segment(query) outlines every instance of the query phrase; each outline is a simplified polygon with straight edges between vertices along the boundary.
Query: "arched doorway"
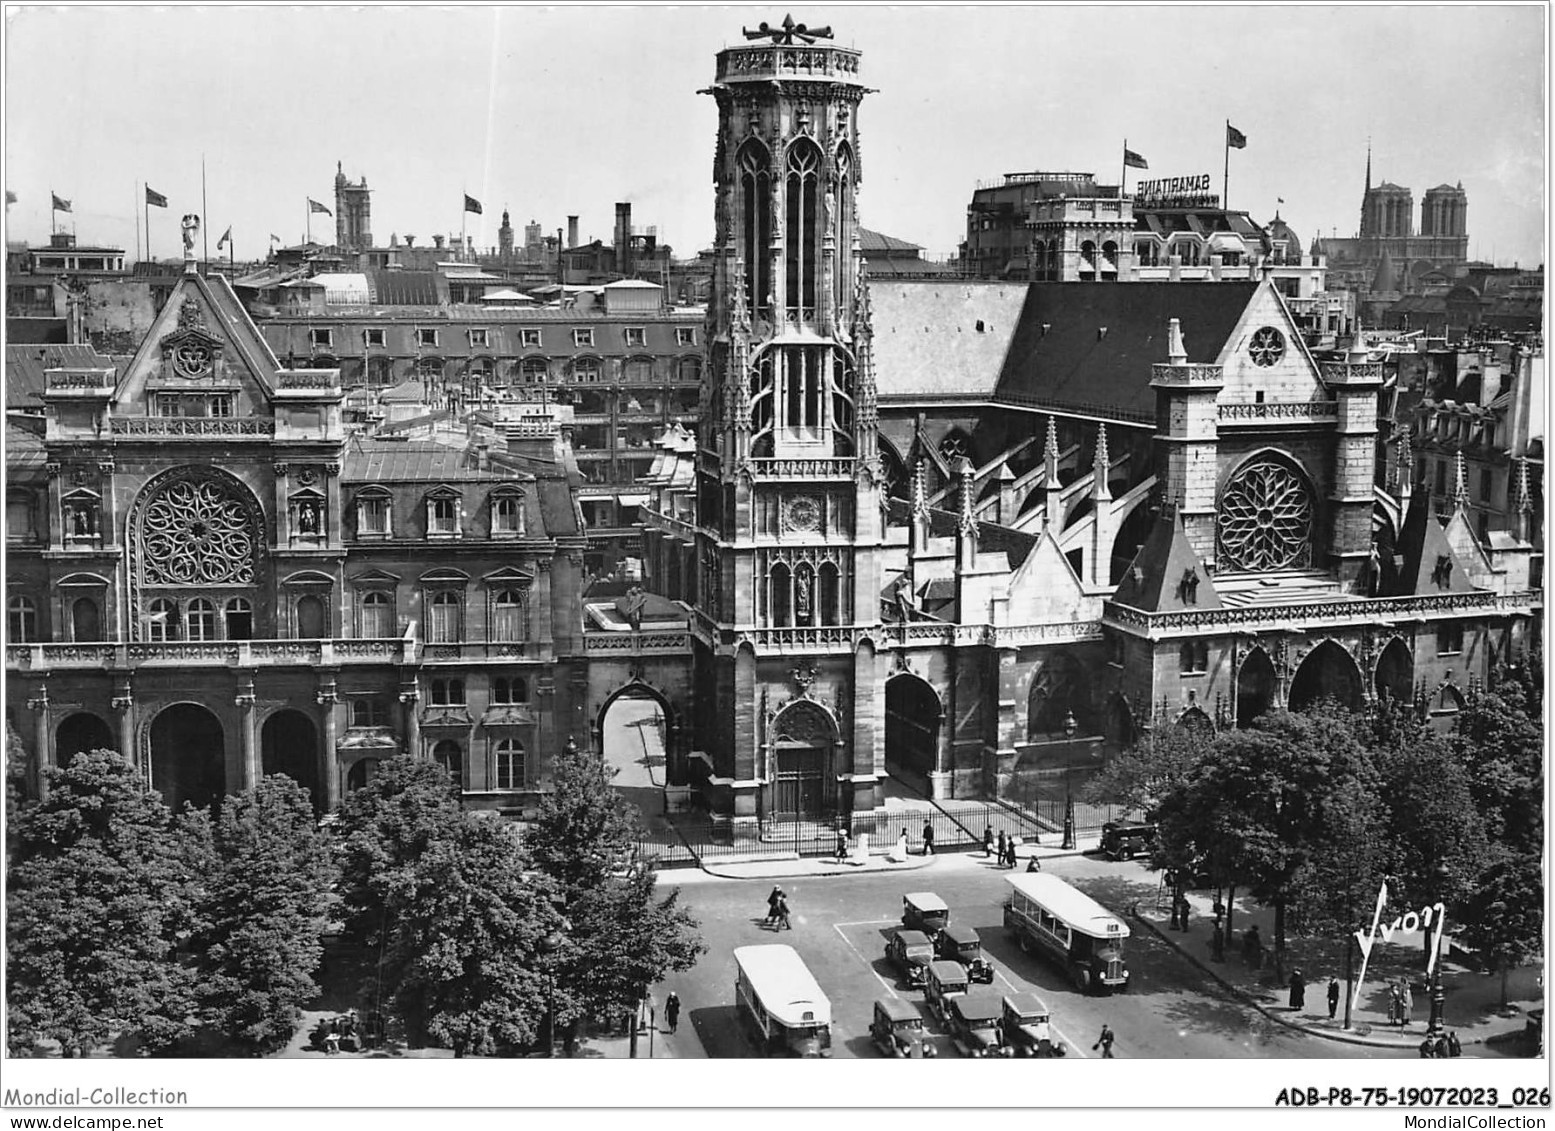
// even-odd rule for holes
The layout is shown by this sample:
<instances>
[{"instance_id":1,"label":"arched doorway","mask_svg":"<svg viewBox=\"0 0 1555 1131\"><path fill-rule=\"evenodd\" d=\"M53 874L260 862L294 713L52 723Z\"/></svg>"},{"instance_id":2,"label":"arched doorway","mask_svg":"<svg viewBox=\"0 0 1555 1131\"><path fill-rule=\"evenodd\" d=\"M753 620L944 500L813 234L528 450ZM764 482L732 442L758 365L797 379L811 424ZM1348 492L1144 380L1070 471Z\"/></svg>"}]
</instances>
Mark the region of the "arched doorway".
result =
<instances>
[{"instance_id":1,"label":"arched doorway","mask_svg":"<svg viewBox=\"0 0 1555 1131\"><path fill-rule=\"evenodd\" d=\"M1238 727L1248 727L1253 720L1267 711L1274 703L1277 686L1275 671L1271 660L1263 648L1259 647L1249 652L1243 660L1238 671L1236 692L1237 706L1236 721Z\"/></svg>"},{"instance_id":2,"label":"arched doorway","mask_svg":"<svg viewBox=\"0 0 1555 1131\"><path fill-rule=\"evenodd\" d=\"M607 703L600 717L599 728L600 751L607 765L617 771L613 784L624 790L662 787L664 783L667 748L667 720L663 704L642 686L629 686Z\"/></svg>"},{"instance_id":3,"label":"arched doorway","mask_svg":"<svg viewBox=\"0 0 1555 1131\"><path fill-rule=\"evenodd\" d=\"M108 724L93 713L79 712L71 715L61 722L56 732L55 755L58 766L67 766L77 753L99 749L118 750L119 743Z\"/></svg>"},{"instance_id":4,"label":"arched doorway","mask_svg":"<svg viewBox=\"0 0 1555 1131\"><path fill-rule=\"evenodd\" d=\"M152 786L176 812L188 802L201 809L218 803L226 788L224 731L218 718L204 707L191 703L180 703L165 709L156 716L150 728Z\"/></svg>"},{"instance_id":5,"label":"arched doorway","mask_svg":"<svg viewBox=\"0 0 1555 1131\"><path fill-rule=\"evenodd\" d=\"M265 775L283 774L291 778L308 791L317 811L321 803L318 785L318 741L315 723L302 712L292 709L282 709L267 717L261 732L262 771Z\"/></svg>"},{"instance_id":6,"label":"arched doorway","mask_svg":"<svg viewBox=\"0 0 1555 1131\"><path fill-rule=\"evenodd\" d=\"M1374 679L1375 693L1379 701L1411 702L1413 695L1413 661L1409 648L1402 639L1394 638L1384 649L1377 663Z\"/></svg>"},{"instance_id":7,"label":"arched doorway","mask_svg":"<svg viewBox=\"0 0 1555 1131\"><path fill-rule=\"evenodd\" d=\"M1361 675L1349 653L1332 641L1323 641L1303 659L1292 680L1289 697L1289 708L1293 711L1302 710L1324 699L1332 699L1352 710L1359 710L1363 703Z\"/></svg>"},{"instance_id":8,"label":"arched doorway","mask_svg":"<svg viewBox=\"0 0 1555 1131\"><path fill-rule=\"evenodd\" d=\"M808 700L801 700L786 706L774 720L772 734L773 767L771 816L780 819L821 819L834 810L833 753L837 739L837 726L827 711L818 704Z\"/></svg>"},{"instance_id":9,"label":"arched doorway","mask_svg":"<svg viewBox=\"0 0 1555 1131\"><path fill-rule=\"evenodd\" d=\"M936 770L940 729L943 721L943 709L937 694L927 682L912 673L899 673L887 682L885 692L885 757L887 772L925 795L930 794L930 775Z\"/></svg>"}]
</instances>

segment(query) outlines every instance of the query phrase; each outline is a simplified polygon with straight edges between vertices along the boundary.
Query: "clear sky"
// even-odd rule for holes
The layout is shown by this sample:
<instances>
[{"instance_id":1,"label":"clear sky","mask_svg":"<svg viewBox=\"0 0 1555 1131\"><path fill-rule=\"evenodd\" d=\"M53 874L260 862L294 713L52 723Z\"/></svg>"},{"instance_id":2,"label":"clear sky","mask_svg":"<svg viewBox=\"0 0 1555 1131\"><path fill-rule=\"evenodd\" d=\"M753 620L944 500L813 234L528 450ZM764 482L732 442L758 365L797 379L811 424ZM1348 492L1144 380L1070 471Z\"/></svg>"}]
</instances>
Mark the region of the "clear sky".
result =
<instances>
[{"instance_id":1,"label":"clear sky","mask_svg":"<svg viewBox=\"0 0 1555 1131\"><path fill-rule=\"evenodd\" d=\"M209 245L230 224L240 259L263 256L271 233L292 244L303 236L307 196L332 206L336 163L371 186L374 239L459 231L463 192L484 201L485 215L466 218L479 246L492 246L505 205L519 234L531 218L552 234L578 213L582 238L611 239L614 201L631 201L634 219L686 256L711 243L715 103L696 91L712 82L715 52L761 21L781 22L784 7L590 7L424 8L8 8L5 49L5 187L19 199L7 209L7 238L46 241L51 191L72 201L78 240L134 248L142 181L170 198L168 210L151 209L153 254L176 255L180 214L201 211L201 158L206 159ZM1247 149L1232 152L1229 203L1266 223L1278 208L1299 236L1355 233L1370 136L1374 177L1413 188L1417 208L1426 188L1461 181L1467 193L1471 256L1532 265L1543 261L1546 140L1546 11L1542 6L1171 6L798 7L795 20L834 28L838 42L860 48L870 94L860 110L863 224L947 256L964 236L965 205L978 182L1029 169L1092 171L1115 183L1124 139L1150 162L1149 177L1206 173L1220 190L1226 119L1248 136ZM332 241L333 220L317 215L312 235Z\"/></svg>"}]
</instances>

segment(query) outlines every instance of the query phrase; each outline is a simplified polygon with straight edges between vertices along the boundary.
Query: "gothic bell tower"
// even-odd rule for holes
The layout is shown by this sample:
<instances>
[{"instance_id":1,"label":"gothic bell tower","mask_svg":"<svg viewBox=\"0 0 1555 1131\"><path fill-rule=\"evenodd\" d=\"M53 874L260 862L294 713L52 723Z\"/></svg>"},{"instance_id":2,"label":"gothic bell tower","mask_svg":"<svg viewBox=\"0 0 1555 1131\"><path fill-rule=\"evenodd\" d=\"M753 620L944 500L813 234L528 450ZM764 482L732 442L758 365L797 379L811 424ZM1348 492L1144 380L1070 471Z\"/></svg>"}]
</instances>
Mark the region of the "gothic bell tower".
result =
<instances>
[{"instance_id":1,"label":"gothic bell tower","mask_svg":"<svg viewBox=\"0 0 1555 1131\"><path fill-rule=\"evenodd\" d=\"M709 308L697 463L699 591L706 630L698 660L698 737L709 762L713 808L740 818L827 818L880 804L884 707L870 630L879 623L883 477L880 464L868 294L857 242L858 110L863 95L857 51L830 44L831 31L785 22L744 32L749 43L719 52L711 94L717 102L715 271Z\"/></svg>"}]
</instances>

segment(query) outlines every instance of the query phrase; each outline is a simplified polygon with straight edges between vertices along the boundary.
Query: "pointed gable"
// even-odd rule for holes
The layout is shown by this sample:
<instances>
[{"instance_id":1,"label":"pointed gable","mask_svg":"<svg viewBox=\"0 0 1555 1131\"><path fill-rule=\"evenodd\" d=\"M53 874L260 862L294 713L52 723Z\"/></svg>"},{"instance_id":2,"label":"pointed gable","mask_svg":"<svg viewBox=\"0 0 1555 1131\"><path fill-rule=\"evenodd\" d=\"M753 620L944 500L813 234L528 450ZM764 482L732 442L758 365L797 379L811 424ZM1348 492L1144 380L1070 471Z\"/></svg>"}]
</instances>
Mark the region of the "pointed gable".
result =
<instances>
[{"instance_id":1,"label":"pointed gable","mask_svg":"<svg viewBox=\"0 0 1555 1131\"><path fill-rule=\"evenodd\" d=\"M1080 619L1080 611L1086 607L1082 585L1050 530L1044 530L1011 577L1009 584L1008 622L1012 624L1031 624L1068 622Z\"/></svg>"},{"instance_id":2,"label":"pointed gable","mask_svg":"<svg viewBox=\"0 0 1555 1131\"><path fill-rule=\"evenodd\" d=\"M1459 561L1465 566L1469 583L1477 588L1494 588L1494 571L1489 560L1468 520L1467 513L1459 507L1454 513L1443 532L1449 545Z\"/></svg>"},{"instance_id":3,"label":"pointed gable","mask_svg":"<svg viewBox=\"0 0 1555 1131\"><path fill-rule=\"evenodd\" d=\"M1243 309L1234 331L1226 338L1220 354L1214 359L1222 366L1223 387L1217 399L1221 403L1257 403L1260 393L1267 402L1314 402L1328 397L1318 368L1282 296L1269 280L1259 283ZM1184 318L1181 328L1191 348L1196 328Z\"/></svg>"},{"instance_id":4,"label":"pointed gable","mask_svg":"<svg viewBox=\"0 0 1555 1131\"><path fill-rule=\"evenodd\" d=\"M1429 492L1419 491L1414 494L1396 545L1401 563L1387 596L1406 596L1475 591L1468 572L1453 550L1446 533L1436 519Z\"/></svg>"},{"instance_id":5,"label":"pointed gable","mask_svg":"<svg viewBox=\"0 0 1555 1131\"><path fill-rule=\"evenodd\" d=\"M1162 513L1111 598L1113 602L1148 612L1220 609L1221 604L1212 580L1190 544L1180 519L1176 514Z\"/></svg>"}]
</instances>

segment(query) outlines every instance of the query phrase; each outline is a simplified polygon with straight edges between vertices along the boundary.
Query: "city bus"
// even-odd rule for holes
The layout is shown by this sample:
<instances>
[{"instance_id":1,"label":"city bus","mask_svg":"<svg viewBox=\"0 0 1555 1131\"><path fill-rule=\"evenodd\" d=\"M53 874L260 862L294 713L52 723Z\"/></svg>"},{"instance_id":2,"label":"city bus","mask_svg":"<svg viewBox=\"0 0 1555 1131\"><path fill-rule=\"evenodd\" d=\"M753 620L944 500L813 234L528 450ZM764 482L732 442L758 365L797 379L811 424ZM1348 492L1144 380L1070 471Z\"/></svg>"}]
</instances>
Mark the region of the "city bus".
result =
<instances>
[{"instance_id":1,"label":"city bus","mask_svg":"<svg viewBox=\"0 0 1555 1131\"><path fill-rule=\"evenodd\" d=\"M734 955L737 968L736 992L739 1015L764 1056L824 1057L831 1055L830 1003L796 951L788 945L774 944L735 948Z\"/></svg>"},{"instance_id":2,"label":"city bus","mask_svg":"<svg viewBox=\"0 0 1555 1131\"><path fill-rule=\"evenodd\" d=\"M1126 989L1130 978L1123 958L1124 942L1130 935L1129 928L1119 918L1057 876L1046 873L1031 873L1005 877L1012 888L1010 899L1004 904L1004 924L1025 953L1039 952L1061 966L1079 991L1096 993Z\"/></svg>"}]
</instances>

